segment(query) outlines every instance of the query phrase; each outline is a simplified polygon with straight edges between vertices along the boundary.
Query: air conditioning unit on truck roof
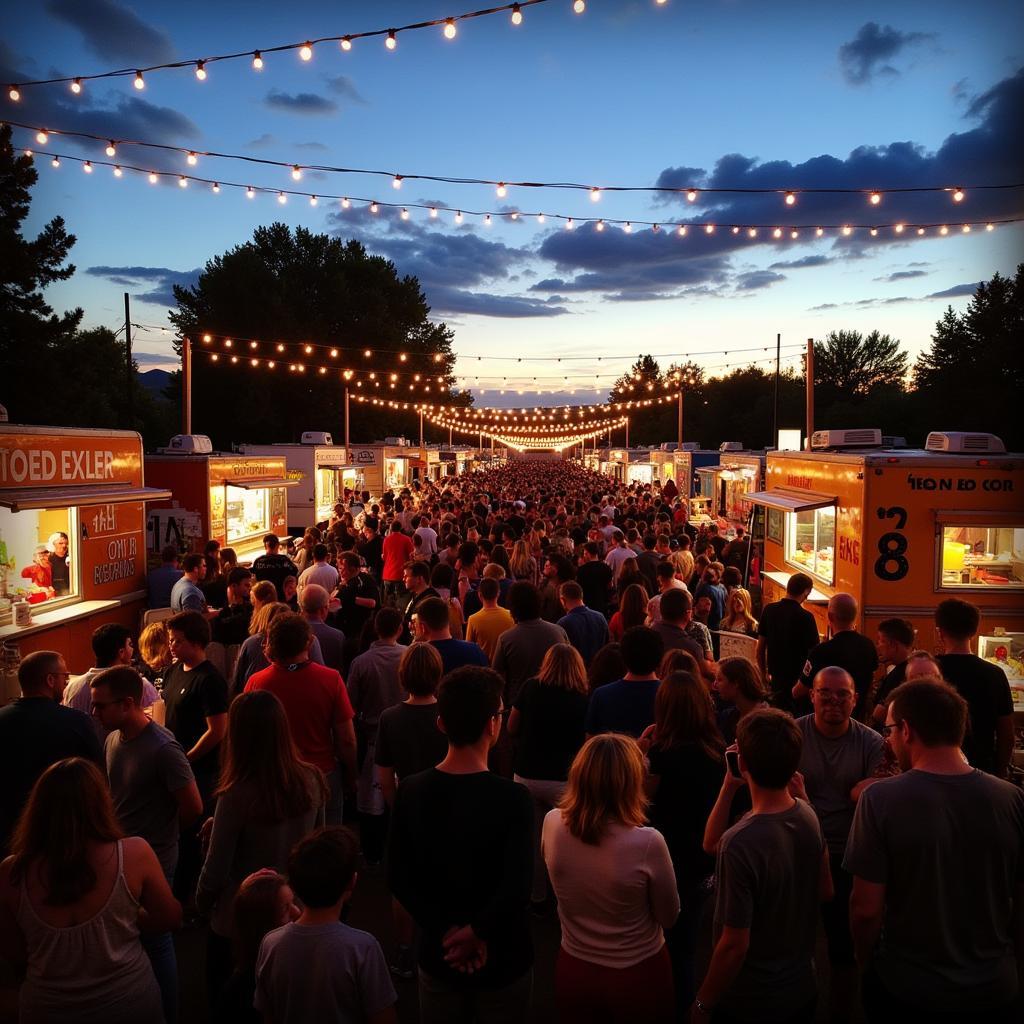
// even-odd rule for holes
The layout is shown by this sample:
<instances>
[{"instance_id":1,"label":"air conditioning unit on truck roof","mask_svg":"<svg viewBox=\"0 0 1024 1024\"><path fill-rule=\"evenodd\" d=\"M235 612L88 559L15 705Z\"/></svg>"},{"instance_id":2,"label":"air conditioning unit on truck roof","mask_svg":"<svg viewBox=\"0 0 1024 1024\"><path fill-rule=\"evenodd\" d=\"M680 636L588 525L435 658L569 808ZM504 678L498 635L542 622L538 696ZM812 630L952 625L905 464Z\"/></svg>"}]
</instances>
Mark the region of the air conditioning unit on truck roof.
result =
<instances>
[{"instance_id":1,"label":"air conditioning unit on truck roof","mask_svg":"<svg viewBox=\"0 0 1024 1024\"><path fill-rule=\"evenodd\" d=\"M881 429L867 428L860 429L841 429L816 431L812 434L810 446L812 450L819 450L841 448L879 447L882 443Z\"/></svg>"},{"instance_id":2,"label":"air conditioning unit on truck roof","mask_svg":"<svg viewBox=\"0 0 1024 1024\"><path fill-rule=\"evenodd\" d=\"M167 447L160 452L169 453L206 454L212 453L213 449L212 442L208 436L193 434L189 435L179 434L172 437Z\"/></svg>"},{"instance_id":3,"label":"air conditioning unit on truck roof","mask_svg":"<svg viewBox=\"0 0 1024 1024\"><path fill-rule=\"evenodd\" d=\"M309 431L304 431L301 436L300 443L304 445L316 445L329 446L333 445L333 440L332 436L329 432Z\"/></svg>"},{"instance_id":4,"label":"air conditioning unit on truck roof","mask_svg":"<svg viewBox=\"0 0 1024 1024\"><path fill-rule=\"evenodd\" d=\"M925 445L925 450L935 452L975 454L983 453L992 454L1002 454L1007 450L1001 439L992 434L951 431L933 431L928 434Z\"/></svg>"},{"instance_id":5,"label":"air conditioning unit on truck roof","mask_svg":"<svg viewBox=\"0 0 1024 1024\"><path fill-rule=\"evenodd\" d=\"M745 450L741 441L727 441L720 444L719 448L719 452L739 452Z\"/></svg>"}]
</instances>

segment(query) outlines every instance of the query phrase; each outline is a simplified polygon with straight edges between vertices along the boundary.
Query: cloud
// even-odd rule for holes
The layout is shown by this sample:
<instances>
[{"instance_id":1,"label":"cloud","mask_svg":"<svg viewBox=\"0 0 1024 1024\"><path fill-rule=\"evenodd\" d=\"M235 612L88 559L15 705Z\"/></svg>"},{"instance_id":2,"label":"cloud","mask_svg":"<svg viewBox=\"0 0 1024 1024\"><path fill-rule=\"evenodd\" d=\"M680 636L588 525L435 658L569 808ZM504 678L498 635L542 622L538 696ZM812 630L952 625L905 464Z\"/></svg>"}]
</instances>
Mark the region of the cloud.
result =
<instances>
[{"instance_id":1,"label":"cloud","mask_svg":"<svg viewBox=\"0 0 1024 1024\"><path fill-rule=\"evenodd\" d=\"M366 105L367 101L360 93L351 78L345 75L332 76L325 79L327 87L330 91L344 98L352 101L361 105Z\"/></svg>"},{"instance_id":2,"label":"cloud","mask_svg":"<svg viewBox=\"0 0 1024 1024\"><path fill-rule=\"evenodd\" d=\"M332 100L314 93L302 92L294 94L272 89L264 99L264 105L273 110L294 114L309 115L330 115L338 110L338 104Z\"/></svg>"},{"instance_id":3,"label":"cloud","mask_svg":"<svg viewBox=\"0 0 1024 1024\"><path fill-rule=\"evenodd\" d=\"M503 318L548 317L564 315L569 312L566 307L524 297L475 292L457 288L433 285L423 288L433 313L478 315Z\"/></svg>"},{"instance_id":4,"label":"cloud","mask_svg":"<svg viewBox=\"0 0 1024 1024\"><path fill-rule=\"evenodd\" d=\"M813 268L825 265L832 262L832 258L824 255L816 254L792 260L777 261L770 264L768 270L784 269L798 269Z\"/></svg>"},{"instance_id":5,"label":"cloud","mask_svg":"<svg viewBox=\"0 0 1024 1024\"><path fill-rule=\"evenodd\" d=\"M263 133L259 136L246 144L246 148L268 148L277 144L277 140L275 136L269 133Z\"/></svg>"},{"instance_id":6,"label":"cloud","mask_svg":"<svg viewBox=\"0 0 1024 1024\"><path fill-rule=\"evenodd\" d=\"M330 148L321 142L315 141L305 141L307 142L296 143L293 148L310 151L326 151Z\"/></svg>"},{"instance_id":7,"label":"cloud","mask_svg":"<svg viewBox=\"0 0 1024 1024\"><path fill-rule=\"evenodd\" d=\"M740 274L736 279L736 290L745 291L758 290L769 287L773 284L786 279L785 275L770 271L755 271Z\"/></svg>"},{"instance_id":8,"label":"cloud","mask_svg":"<svg viewBox=\"0 0 1024 1024\"><path fill-rule=\"evenodd\" d=\"M928 276L926 271L920 270L906 270L891 273L887 275L872 279L878 282L892 283L897 281Z\"/></svg>"},{"instance_id":9,"label":"cloud","mask_svg":"<svg viewBox=\"0 0 1024 1024\"><path fill-rule=\"evenodd\" d=\"M927 299L950 298L968 296L972 296L977 291L978 283L964 283L939 291L930 294L926 296Z\"/></svg>"},{"instance_id":10,"label":"cloud","mask_svg":"<svg viewBox=\"0 0 1024 1024\"><path fill-rule=\"evenodd\" d=\"M113 0L47 0L46 9L49 14L78 30L88 48L104 61L128 63L135 67L167 63L175 60L176 52L170 38L165 32L146 23L131 9Z\"/></svg>"},{"instance_id":11,"label":"cloud","mask_svg":"<svg viewBox=\"0 0 1024 1024\"><path fill-rule=\"evenodd\" d=\"M136 301L173 308L177 305L173 292L173 285L189 287L194 285L202 272L200 268L187 271L180 271L169 268L140 266L113 266L99 265L86 268L85 274L105 279L126 289L148 287L148 289L131 295Z\"/></svg>"},{"instance_id":12,"label":"cloud","mask_svg":"<svg viewBox=\"0 0 1024 1024\"><path fill-rule=\"evenodd\" d=\"M868 22L861 27L854 39L840 46L838 53L840 67L847 82L856 86L867 84L876 76L897 77L900 72L889 62L906 50L936 39L935 34L919 32L902 32L890 26L881 26L874 22Z\"/></svg>"}]
</instances>

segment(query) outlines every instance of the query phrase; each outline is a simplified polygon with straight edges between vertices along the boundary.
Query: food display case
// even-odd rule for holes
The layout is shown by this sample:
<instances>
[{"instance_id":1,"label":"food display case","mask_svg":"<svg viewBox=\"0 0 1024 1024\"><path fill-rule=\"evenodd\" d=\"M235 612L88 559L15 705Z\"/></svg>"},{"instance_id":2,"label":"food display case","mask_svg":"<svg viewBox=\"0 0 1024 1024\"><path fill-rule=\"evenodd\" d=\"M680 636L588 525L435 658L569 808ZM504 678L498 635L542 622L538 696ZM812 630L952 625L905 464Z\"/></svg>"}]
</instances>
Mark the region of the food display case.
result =
<instances>
[{"instance_id":1,"label":"food display case","mask_svg":"<svg viewBox=\"0 0 1024 1024\"><path fill-rule=\"evenodd\" d=\"M697 469L700 496L709 499L711 504L710 514L720 521L719 526L726 528L749 524L751 504L746 498L746 494L760 489L763 481L765 456L757 454L738 454L729 452L722 454L719 465L701 467Z\"/></svg>"},{"instance_id":2,"label":"food display case","mask_svg":"<svg viewBox=\"0 0 1024 1024\"><path fill-rule=\"evenodd\" d=\"M998 666L1005 672L1010 686L1015 713L1024 713L1024 632L1015 632L996 635L979 635L977 639L978 645L978 656L987 661Z\"/></svg>"},{"instance_id":3,"label":"food display case","mask_svg":"<svg viewBox=\"0 0 1024 1024\"><path fill-rule=\"evenodd\" d=\"M780 599L789 576L800 570L811 577L815 588L808 605L825 635L827 599L835 593L852 593L861 609L857 627L870 635L880 620L897 614L914 622L921 647L935 649L934 608L944 597L959 596L978 606L983 634L993 635L997 627L1009 634L1024 631L1024 504L1024 455L1005 453L1001 442L987 434L931 433L924 450L882 447L880 431L824 431L815 435L814 450L768 452L764 490L747 493L747 499L766 509L763 576L764 602Z\"/></svg>"}]
</instances>

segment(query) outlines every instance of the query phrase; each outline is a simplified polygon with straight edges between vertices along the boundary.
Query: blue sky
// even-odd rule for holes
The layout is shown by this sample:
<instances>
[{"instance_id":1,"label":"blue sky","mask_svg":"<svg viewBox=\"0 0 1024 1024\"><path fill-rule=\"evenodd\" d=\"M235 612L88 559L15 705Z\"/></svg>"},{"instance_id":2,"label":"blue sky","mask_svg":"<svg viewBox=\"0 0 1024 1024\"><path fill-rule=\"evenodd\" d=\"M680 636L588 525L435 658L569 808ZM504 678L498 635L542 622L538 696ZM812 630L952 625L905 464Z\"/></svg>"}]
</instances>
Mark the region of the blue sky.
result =
<instances>
[{"instance_id":1,"label":"blue sky","mask_svg":"<svg viewBox=\"0 0 1024 1024\"><path fill-rule=\"evenodd\" d=\"M247 60L212 65L203 84L188 69L150 74L141 93L127 79L90 83L77 99L63 86L35 87L16 106L0 95L0 115L34 124L292 161L510 180L563 180L623 185L684 184L767 187L993 184L1024 180L1024 7L1014 2L830 4L718 0L707 4L591 1L584 16L573 15L570 0L528 8L518 28L503 15L464 23L450 42L436 29L402 35L393 54L378 39L357 43L349 54L324 43L305 64L293 52L269 56L258 74ZM1011 271L1024 255L1024 227L959 234L958 222L1024 215L1024 193L970 193L956 208L947 195L888 197L873 211L858 197L805 197L790 211L774 196L665 201L645 193L605 194L598 205L580 193L514 190L501 201L492 188L407 182L397 194L386 179L305 175L301 188L495 212L503 206L565 214L669 222L707 218L727 223L950 221L951 235L895 238L891 232L777 242L716 235L573 230L527 220L484 227L478 218L379 215L302 202L163 185L66 162L56 172L42 159L29 231L60 212L76 237L76 276L47 292L54 308L84 307L86 324L120 325L124 289L133 295L133 320L164 324L171 282L190 282L207 259L249 238L254 227L277 220L356 238L419 278L436 317L454 328L459 373L488 387L485 404L520 404L516 390L555 389L563 369L530 358L543 355L594 355L572 366L595 398L593 374L622 370L639 353L717 352L695 358L715 374L781 334L792 365L801 342L834 329L884 330L918 353L948 303L961 310L976 282ZM469 11L472 2L254 4L235 1L121 4L118 0L42 0L8 23L0 53L0 81L92 72L386 27ZM286 171L203 159L196 174L280 188L293 185ZM169 364L168 336L146 331L135 338L142 367ZM179 156L155 157L121 147L118 159L188 172ZM48 148L104 160L102 145L53 140ZM502 375L519 375L502 399L493 390ZM486 356L521 355L514 368Z\"/></svg>"}]
</instances>

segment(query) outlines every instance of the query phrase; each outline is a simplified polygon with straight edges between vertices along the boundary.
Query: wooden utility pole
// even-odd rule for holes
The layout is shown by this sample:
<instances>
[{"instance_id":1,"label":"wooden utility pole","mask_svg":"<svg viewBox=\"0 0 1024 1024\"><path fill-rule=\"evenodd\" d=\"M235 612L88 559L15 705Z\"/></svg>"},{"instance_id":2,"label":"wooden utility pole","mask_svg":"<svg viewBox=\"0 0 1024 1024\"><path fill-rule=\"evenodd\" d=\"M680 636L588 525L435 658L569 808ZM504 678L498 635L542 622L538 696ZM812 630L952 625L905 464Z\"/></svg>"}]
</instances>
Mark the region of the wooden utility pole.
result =
<instances>
[{"instance_id":1,"label":"wooden utility pole","mask_svg":"<svg viewBox=\"0 0 1024 1024\"><path fill-rule=\"evenodd\" d=\"M777 339L775 369L773 405L773 425L771 438L772 446L778 446L779 393L780 389L780 360L781 334L777 332Z\"/></svg>"},{"instance_id":2,"label":"wooden utility pole","mask_svg":"<svg viewBox=\"0 0 1024 1024\"><path fill-rule=\"evenodd\" d=\"M807 339L807 345L805 365L806 424L806 444L809 450L811 436L814 431L814 345L813 339Z\"/></svg>"},{"instance_id":3,"label":"wooden utility pole","mask_svg":"<svg viewBox=\"0 0 1024 1024\"><path fill-rule=\"evenodd\" d=\"M677 448L681 450L683 442L683 392L681 388L678 393L677 431Z\"/></svg>"},{"instance_id":4,"label":"wooden utility pole","mask_svg":"<svg viewBox=\"0 0 1024 1024\"><path fill-rule=\"evenodd\" d=\"M124 293L126 361L125 365L126 375L126 429L133 429L134 419L134 403L133 396L134 388L132 354L132 346L129 292Z\"/></svg>"},{"instance_id":5,"label":"wooden utility pole","mask_svg":"<svg viewBox=\"0 0 1024 1024\"><path fill-rule=\"evenodd\" d=\"M350 448L350 410L349 389L346 383L344 390L344 429L345 457L346 461L351 461Z\"/></svg>"},{"instance_id":6,"label":"wooden utility pole","mask_svg":"<svg viewBox=\"0 0 1024 1024\"><path fill-rule=\"evenodd\" d=\"M182 434L189 435L192 431L191 405L192 401L192 355L191 340L188 336L182 339L181 369L182 391L181 397L182 427Z\"/></svg>"}]
</instances>

